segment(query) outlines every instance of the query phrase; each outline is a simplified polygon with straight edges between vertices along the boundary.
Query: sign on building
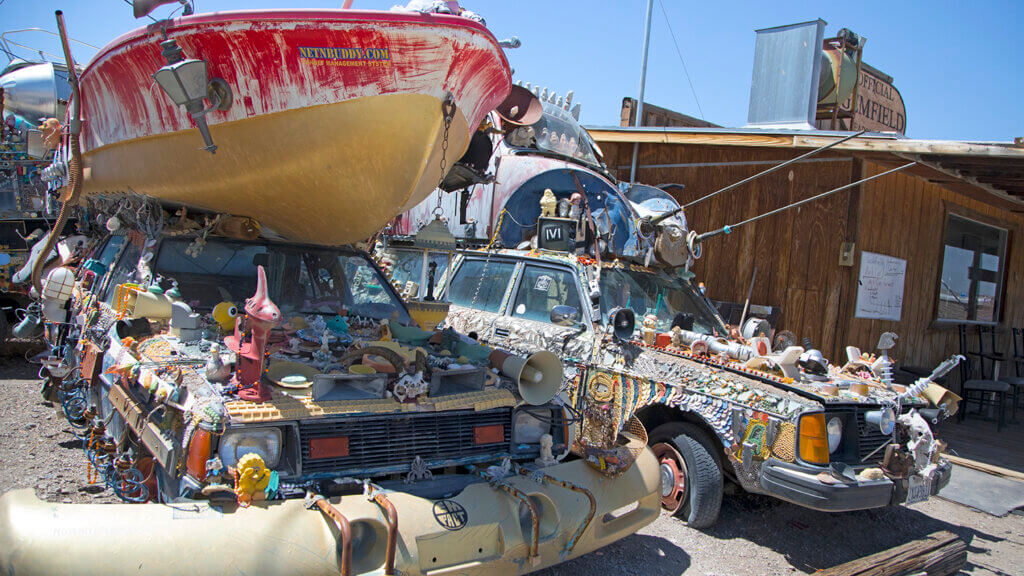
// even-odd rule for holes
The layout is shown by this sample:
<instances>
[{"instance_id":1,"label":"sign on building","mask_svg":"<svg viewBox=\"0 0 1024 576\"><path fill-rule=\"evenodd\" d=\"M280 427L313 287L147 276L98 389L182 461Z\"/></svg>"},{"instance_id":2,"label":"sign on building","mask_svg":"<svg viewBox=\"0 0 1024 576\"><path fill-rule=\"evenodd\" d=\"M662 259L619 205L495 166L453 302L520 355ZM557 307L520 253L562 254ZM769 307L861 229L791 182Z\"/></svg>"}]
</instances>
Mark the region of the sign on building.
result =
<instances>
[{"instance_id":1,"label":"sign on building","mask_svg":"<svg viewBox=\"0 0 1024 576\"><path fill-rule=\"evenodd\" d=\"M864 251L861 256L855 312L855 317L860 318L899 321L901 317L904 285L906 270L906 260Z\"/></svg>"}]
</instances>

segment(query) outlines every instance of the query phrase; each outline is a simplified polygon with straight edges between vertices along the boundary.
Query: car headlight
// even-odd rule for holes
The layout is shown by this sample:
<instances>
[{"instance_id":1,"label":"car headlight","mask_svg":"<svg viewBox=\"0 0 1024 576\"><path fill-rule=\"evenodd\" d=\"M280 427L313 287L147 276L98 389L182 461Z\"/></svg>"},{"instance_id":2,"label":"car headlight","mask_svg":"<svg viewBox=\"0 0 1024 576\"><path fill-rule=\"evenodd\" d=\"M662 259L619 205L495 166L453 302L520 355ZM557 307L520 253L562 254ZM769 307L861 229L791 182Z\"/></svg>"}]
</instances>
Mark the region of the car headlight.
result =
<instances>
[{"instance_id":1,"label":"car headlight","mask_svg":"<svg viewBox=\"0 0 1024 576\"><path fill-rule=\"evenodd\" d=\"M545 408L537 409L521 409L516 412L513 418L512 440L513 444L538 444L542 435L551 433L552 423L552 411Z\"/></svg>"},{"instance_id":2,"label":"car headlight","mask_svg":"<svg viewBox=\"0 0 1024 576\"><path fill-rule=\"evenodd\" d=\"M828 422L826 427L829 451L830 454L835 452L839 447L842 437L842 428L843 430L842 420L838 417L832 417Z\"/></svg>"},{"instance_id":3,"label":"car headlight","mask_svg":"<svg viewBox=\"0 0 1024 576\"><path fill-rule=\"evenodd\" d=\"M280 428L272 427L230 430L221 437L219 447L219 456L224 466L233 467L245 454L254 453L260 455L268 469L274 469L280 461L282 442L282 432Z\"/></svg>"}]
</instances>

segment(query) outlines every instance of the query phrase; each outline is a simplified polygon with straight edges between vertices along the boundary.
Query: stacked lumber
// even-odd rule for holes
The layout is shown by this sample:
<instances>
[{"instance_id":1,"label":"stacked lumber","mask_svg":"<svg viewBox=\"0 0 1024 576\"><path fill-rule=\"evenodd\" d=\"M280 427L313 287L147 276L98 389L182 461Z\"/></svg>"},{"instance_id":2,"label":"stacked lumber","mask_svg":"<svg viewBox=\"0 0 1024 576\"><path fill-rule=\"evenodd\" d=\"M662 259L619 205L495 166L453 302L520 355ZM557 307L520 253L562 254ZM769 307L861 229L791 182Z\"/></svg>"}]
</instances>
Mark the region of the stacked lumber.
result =
<instances>
[{"instance_id":1,"label":"stacked lumber","mask_svg":"<svg viewBox=\"0 0 1024 576\"><path fill-rule=\"evenodd\" d=\"M948 531L938 531L918 540L818 572L814 576L909 576L913 575L944 576L956 574L967 561L967 544L956 535Z\"/></svg>"}]
</instances>

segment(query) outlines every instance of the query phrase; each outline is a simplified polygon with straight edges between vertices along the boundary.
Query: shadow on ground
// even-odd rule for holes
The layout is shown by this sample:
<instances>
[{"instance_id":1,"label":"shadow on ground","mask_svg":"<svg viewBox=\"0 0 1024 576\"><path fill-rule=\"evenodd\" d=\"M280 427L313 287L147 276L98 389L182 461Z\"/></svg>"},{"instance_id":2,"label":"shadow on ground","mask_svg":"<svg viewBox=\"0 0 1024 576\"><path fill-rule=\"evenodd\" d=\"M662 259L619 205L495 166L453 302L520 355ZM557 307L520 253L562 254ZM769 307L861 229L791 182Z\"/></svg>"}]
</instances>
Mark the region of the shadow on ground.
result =
<instances>
[{"instance_id":1,"label":"shadow on ground","mask_svg":"<svg viewBox=\"0 0 1024 576\"><path fill-rule=\"evenodd\" d=\"M912 508L899 506L853 512L835 513L818 512L763 496L745 494L725 497L718 523L703 532L708 536L721 540L743 539L781 554L795 569L809 573L864 557L923 537L937 531L946 530L956 534L967 543L969 557L987 552L992 543L1002 542L1004 538L975 529L936 519ZM969 559L964 571L972 571L972 565ZM1010 575L1003 572L993 571L997 574Z\"/></svg>"},{"instance_id":2,"label":"shadow on ground","mask_svg":"<svg viewBox=\"0 0 1024 576\"><path fill-rule=\"evenodd\" d=\"M536 573L539 576L554 576L588 574L603 575L630 575L675 576L684 572L690 567L691 561L686 551L669 540L656 536L641 534L633 534L604 548L581 557Z\"/></svg>"}]
</instances>

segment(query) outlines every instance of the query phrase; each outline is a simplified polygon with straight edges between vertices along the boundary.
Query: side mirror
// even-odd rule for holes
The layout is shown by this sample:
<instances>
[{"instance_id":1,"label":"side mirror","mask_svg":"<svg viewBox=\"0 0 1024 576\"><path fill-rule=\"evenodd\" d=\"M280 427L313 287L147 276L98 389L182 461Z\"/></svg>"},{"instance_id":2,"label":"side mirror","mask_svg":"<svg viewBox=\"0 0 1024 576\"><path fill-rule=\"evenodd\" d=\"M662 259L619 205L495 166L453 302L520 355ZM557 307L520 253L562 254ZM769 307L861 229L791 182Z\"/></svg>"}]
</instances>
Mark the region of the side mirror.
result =
<instances>
[{"instance_id":1,"label":"side mirror","mask_svg":"<svg viewBox=\"0 0 1024 576\"><path fill-rule=\"evenodd\" d=\"M609 313L609 317L613 334L617 340L631 340L635 329L635 312L630 308L618 308L613 310Z\"/></svg>"},{"instance_id":2,"label":"side mirror","mask_svg":"<svg viewBox=\"0 0 1024 576\"><path fill-rule=\"evenodd\" d=\"M575 326L579 317L579 312L575 307L564 305L555 305L550 312L550 322L555 325L567 327Z\"/></svg>"}]
</instances>

